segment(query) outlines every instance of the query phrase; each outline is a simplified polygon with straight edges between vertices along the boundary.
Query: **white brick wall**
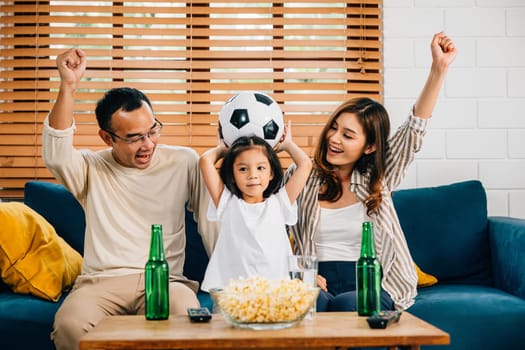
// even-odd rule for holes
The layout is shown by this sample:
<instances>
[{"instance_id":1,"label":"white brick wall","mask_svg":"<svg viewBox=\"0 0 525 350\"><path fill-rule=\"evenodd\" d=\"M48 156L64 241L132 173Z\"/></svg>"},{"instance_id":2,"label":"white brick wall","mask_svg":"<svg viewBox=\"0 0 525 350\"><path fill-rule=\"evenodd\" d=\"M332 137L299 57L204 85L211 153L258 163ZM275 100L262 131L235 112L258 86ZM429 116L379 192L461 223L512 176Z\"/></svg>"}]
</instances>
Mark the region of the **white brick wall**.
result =
<instances>
[{"instance_id":1,"label":"white brick wall","mask_svg":"<svg viewBox=\"0 0 525 350\"><path fill-rule=\"evenodd\" d=\"M433 186L471 179L481 180L487 192L489 215L511 216L525 219L525 0L385 0L383 24L384 36L384 101L392 119L392 129L402 122L422 87L431 62L429 46L432 35L443 29L458 45L458 56L450 69L433 116L424 145L402 184L402 188Z\"/></svg>"}]
</instances>

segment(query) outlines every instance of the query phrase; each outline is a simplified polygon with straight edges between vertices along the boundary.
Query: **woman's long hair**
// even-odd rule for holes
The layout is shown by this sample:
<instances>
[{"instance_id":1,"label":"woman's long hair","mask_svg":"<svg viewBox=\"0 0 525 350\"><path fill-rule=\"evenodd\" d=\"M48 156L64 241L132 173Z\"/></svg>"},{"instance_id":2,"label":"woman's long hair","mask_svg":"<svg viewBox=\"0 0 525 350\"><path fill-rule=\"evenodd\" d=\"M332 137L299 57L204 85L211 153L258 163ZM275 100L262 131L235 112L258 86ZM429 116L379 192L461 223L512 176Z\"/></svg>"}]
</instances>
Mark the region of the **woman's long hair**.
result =
<instances>
[{"instance_id":1,"label":"woman's long hair","mask_svg":"<svg viewBox=\"0 0 525 350\"><path fill-rule=\"evenodd\" d=\"M369 176L369 189L370 195L365 201L368 215L376 212L382 200L381 192L382 188L381 184L385 173L385 160L388 146L387 141L390 131L390 123L388 114L384 107L378 102L368 98L353 98L343 103L333 112L321 133L318 145L315 152L314 163L322 180L323 188L317 199L335 202L342 196L342 183L336 175L334 166L327 161L326 156L328 147L327 134L335 120L343 113L352 113L356 115L365 132L366 145L375 145L376 150L369 154L363 154L360 159L356 162L355 167L360 174Z\"/></svg>"}]
</instances>

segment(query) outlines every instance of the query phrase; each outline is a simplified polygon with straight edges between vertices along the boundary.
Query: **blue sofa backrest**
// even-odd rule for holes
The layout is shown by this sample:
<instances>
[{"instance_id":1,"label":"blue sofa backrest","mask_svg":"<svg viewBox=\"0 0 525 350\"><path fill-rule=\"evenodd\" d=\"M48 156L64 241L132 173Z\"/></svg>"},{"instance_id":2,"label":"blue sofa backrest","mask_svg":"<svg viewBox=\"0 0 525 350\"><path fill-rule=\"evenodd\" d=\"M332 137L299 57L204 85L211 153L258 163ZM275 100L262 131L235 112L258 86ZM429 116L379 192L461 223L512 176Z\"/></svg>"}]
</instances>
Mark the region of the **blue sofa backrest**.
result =
<instances>
[{"instance_id":1,"label":"blue sofa backrest","mask_svg":"<svg viewBox=\"0 0 525 350\"><path fill-rule=\"evenodd\" d=\"M75 249L83 255L85 224L85 218L83 209L76 199L63 185L40 181L31 181L26 183L24 191L24 203L36 211L46 219L55 229L59 235ZM208 257L197 229L197 225L193 219L192 213L186 210L185 222L186 228L186 245L185 254L186 258L184 266L184 274L187 278L201 282L204 276L205 270L208 263Z\"/></svg>"},{"instance_id":2,"label":"blue sofa backrest","mask_svg":"<svg viewBox=\"0 0 525 350\"><path fill-rule=\"evenodd\" d=\"M436 276L440 282L491 285L490 256L487 211L487 200L485 191L480 181L467 181L435 187L400 190L393 192L393 201L410 250L415 261L423 270Z\"/></svg>"},{"instance_id":3,"label":"blue sofa backrest","mask_svg":"<svg viewBox=\"0 0 525 350\"><path fill-rule=\"evenodd\" d=\"M24 203L36 211L41 215L54 227L56 232L70 245L81 254L83 254L85 224L85 218L83 209L76 199L63 185L39 181L30 181L25 184L24 193Z\"/></svg>"},{"instance_id":4,"label":"blue sofa backrest","mask_svg":"<svg viewBox=\"0 0 525 350\"><path fill-rule=\"evenodd\" d=\"M426 188L400 190L393 192L393 200L413 258L423 271L433 274L442 282L453 283L469 283L485 285L492 285L491 278L486 193L479 181L467 181L449 185ZM24 202L45 217L55 228L58 234L66 240L71 246L82 254L84 239L85 221L83 209L71 193L59 184L40 181L31 181L25 185ZM191 212L186 211L186 260L184 266L184 275L193 280L201 282L208 262L208 258Z\"/></svg>"}]
</instances>

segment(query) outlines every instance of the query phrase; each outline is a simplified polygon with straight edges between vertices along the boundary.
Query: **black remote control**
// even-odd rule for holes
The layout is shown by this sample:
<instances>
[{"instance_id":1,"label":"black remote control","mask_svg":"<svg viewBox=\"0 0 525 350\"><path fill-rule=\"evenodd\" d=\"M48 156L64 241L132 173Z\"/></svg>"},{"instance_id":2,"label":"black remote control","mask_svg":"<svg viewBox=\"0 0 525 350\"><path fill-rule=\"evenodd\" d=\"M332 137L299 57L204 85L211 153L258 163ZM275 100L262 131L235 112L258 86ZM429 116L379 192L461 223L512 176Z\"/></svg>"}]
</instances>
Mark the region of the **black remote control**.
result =
<instances>
[{"instance_id":1,"label":"black remote control","mask_svg":"<svg viewBox=\"0 0 525 350\"><path fill-rule=\"evenodd\" d=\"M367 318L368 323L370 328L377 329L385 329L389 325L393 323L398 322L400 318L402 312L398 310L390 311L382 311L378 313Z\"/></svg>"},{"instance_id":2,"label":"black remote control","mask_svg":"<svg viewBox=\"0 0 525 350\"><path fill-rule=\"evenodd\" d=\"M187 311L191 322L207 322L212 318L212 314L211 313L207 307L202 307L200 308L188 308Z\"/></svg>"}]
</instances>

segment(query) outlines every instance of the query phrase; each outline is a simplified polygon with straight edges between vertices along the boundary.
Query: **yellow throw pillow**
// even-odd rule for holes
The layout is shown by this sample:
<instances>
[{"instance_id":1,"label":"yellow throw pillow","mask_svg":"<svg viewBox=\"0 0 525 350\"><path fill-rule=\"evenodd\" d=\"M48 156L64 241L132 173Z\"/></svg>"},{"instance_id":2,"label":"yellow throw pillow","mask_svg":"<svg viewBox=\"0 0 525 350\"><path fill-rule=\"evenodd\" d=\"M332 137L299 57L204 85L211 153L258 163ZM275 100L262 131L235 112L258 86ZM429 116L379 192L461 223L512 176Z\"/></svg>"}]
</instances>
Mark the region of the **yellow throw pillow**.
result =
<instances>
[{"instance_id":1,"label":"yellow throw pillow","mask_svg":"<svg viewBox=\"0 0 525 350\"><path fill-rule=\"evenodd\" d=\"M430 274L424 272L419 268L417 264L414 264L415 266L418 277L418 283L417 288L431 286L437 283L438 279L434 276Z\"/></svg>"},{"instance_id":2,"label":"yellow throw pillow","mask_svg":"<svg viewBox=\"0 0 525 350\"><path fill-rule=\"evenodd\" d=\"M52 226L42 216L26 205L18 202L0 203L0 277L15 293L30 294L56 302L60 297L64 288L71 286L81 270L82 258L80 254L71 247L57 234Z\"/></svg>"}]
</instances>

